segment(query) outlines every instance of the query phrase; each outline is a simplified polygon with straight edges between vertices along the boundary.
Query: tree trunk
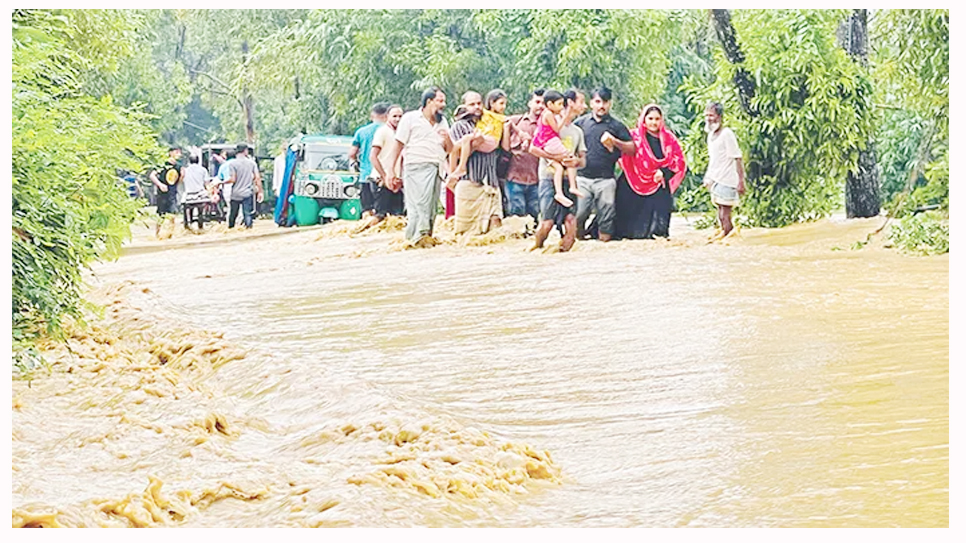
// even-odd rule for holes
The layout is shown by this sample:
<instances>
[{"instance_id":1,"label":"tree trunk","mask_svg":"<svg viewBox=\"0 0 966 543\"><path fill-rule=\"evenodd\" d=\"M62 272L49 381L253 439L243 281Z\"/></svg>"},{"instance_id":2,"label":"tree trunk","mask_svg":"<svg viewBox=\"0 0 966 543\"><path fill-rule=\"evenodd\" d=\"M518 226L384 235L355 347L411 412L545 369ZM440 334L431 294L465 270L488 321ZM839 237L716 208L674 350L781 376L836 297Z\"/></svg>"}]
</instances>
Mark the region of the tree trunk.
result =
<instances>
[{"instance_id":1,"label":"tree trunk","mask_svg":"<svg viewBox=\"0 0 966 543\"><path fill-rule=\"evenodd\" d=\"M742 109L750 116L758 116L758 111L751 103L756 91L756 86L749 73L742 66L745 58L737 42L734 28L731 22L729 10L716 10L711 10L714 28L729 62L737 67L734 77L734 82L738 90Z\"/></svg>"},{"instance_id":2,"label":"tree trunk","mask_svg":"<svg viewBox=\"0 0 966 543\"><path fill-rule=\"evenodd\" d=\"M242 87L242 105L245 117L246 137L246 142L253 145L255 140L254 123L254 105L253 98L249 90L246 81ZM247 58L249 50L247 40L242 41L242 61L243 67L247 62Z\"/></svg>"},{"instance_id":3,"label":"tree trunk","mask_svg":"<svg viewBox=\"0 0 966 543\"><path fill-rule=\"evenodd\" d=\"M858 172L848 174L845 188L847 218L860 218L878 216L881 204L879 187L880 183L877 166L874 137L870 135L865 148L859 151ZM852 59L864 68L868 66L867 10L855 9L849 19L847 29L847 49ZM860 100L856 105L857 115L864 116L872 114L870 104Z\"/></svg>"},{"instance_id":4,"label":"tree trunk","mask_svg":"<svg viewBox=\"0 0 966 543\"><path fill-rule=\"evenodd\" d=\"M255 140L254 123L254 106L253 99L250 93L248 93L246 88L243 102L243 106L246 119L246 142L253 145Z\"/></svg>"},{"instance_id":5,"label":"tree trunk","mask_svg":"<svg viewBox=\"0 0 966 543\"><path fill-rule=\"evenodd\" d=\"M869 148L859 152L858 173L850 172L847 177L845 190L847 218L861 218L878 216L880 209L879 180L878 176L874 143L869 141Z\"/></svg>"},{"instance_id":6,"label":"tree trunk","mask_svg":"<svg viewBox=\"0 0 966 543\"><path fill-rule=\"evenodd\" d=\"M756 86L749 73L741 66L746 59L737 42L735 30L731 22L729 10L710 10L715 32L729 62L737 66L734 82L739 94L739 100L743 111L751 117L757 117L761 113L751 104L756 92ZM746 166L747 170L747 180L752 191L759 189L758 182L761 178L776 176L776 169L772 161L768 159L768 152L753 141L749 150L749 160ZM781 143L779 133L776 144L780 149ZM778 179L779 185L783 179Z\"/></svg>"},{"instance_id":7,"label":"tree trunk","mask_svg":"<svg viewBox=\"0 0 966 543\"><path fill-rule=\"evenodd\" d=\"M175 60L181 60L183 54L186 37L186 25L181 24L178 29L178 42L176 46L175 53Z\"/></svg>"}]
</instances>

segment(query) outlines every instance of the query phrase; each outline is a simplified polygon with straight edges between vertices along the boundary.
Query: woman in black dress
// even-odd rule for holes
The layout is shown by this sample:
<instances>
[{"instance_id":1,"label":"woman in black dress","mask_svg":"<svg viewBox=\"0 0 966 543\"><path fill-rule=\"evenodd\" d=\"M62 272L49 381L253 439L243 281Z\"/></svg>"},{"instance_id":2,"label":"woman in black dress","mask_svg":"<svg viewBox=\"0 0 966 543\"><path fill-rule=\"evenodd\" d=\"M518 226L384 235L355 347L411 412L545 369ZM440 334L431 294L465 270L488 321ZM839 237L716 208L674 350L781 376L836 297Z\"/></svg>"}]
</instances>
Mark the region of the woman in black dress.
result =
<instances>
[{"instance_id":1,"label":"woman in black dress","mask_svg":"<svg viewBox=\"0 0 966 543\"><path fill-rule=\"evenodd\" d=\"M686 173L686 164L678 139L665 126L663 113L659 106L651 103L643 109L637 128L630 131L637 150L633 156L625 155L621 156L621 166L625 174L617 182L615 235L625 239L651 239L655 237L668 237L670 219L673 206L672 194L677 190Z\"/></svg>"}]
</instances>

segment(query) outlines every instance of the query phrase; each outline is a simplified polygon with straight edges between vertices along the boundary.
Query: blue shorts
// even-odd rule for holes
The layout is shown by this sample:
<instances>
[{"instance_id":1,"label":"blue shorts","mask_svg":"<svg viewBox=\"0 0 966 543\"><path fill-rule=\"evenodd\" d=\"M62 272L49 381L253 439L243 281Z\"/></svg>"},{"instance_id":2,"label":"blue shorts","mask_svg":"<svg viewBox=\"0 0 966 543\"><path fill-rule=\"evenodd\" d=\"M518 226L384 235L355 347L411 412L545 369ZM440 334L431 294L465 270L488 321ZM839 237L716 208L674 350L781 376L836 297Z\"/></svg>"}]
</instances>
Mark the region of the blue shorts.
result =
<instances>
[{"instance_id":1,"label":"blue shorts","mask_svg":"<svg viewBox=\"0 0 966 543\"><path fill-rule=\"evenodd\" d=\"M575 215L577 198L569 192L569 183L563 182L563 190L565 195L575 203L569 207L565 207L554 199L554 183L552 178L539 179L538 188L541 220L554 220L555 223L560 223L565 219L567 215Z\"/></svg>"}]
</instances>

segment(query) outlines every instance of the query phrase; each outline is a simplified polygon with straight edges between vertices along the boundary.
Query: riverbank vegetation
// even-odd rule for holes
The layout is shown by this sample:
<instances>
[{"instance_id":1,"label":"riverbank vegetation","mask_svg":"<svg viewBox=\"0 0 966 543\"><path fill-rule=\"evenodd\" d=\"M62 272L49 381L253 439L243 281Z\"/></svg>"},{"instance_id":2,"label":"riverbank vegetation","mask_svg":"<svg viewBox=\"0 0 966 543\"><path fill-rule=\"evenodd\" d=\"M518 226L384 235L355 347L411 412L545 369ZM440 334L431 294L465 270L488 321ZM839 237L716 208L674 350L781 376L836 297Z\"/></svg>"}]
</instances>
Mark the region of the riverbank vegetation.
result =
<instances>
[{"instance_id":1,"label":"riverbank vegetation","mask_svg":"<svg viewBox=\"0 0 966 543\"><path fill-rule=\"evenodd\" d=\"M117 185L116 168L138 170L155 155L158 144L142 112L116 104L109 93L95 97L84 86L100 72L110 71L129 53L120 38L136 26L120 12L76 12L68 16L41 10L16 10L13 15L12 246L12 316L15 365L31 368L38 360L31 343L42 333L60 337L64 318L81 319L81 270L96 259L116 255L137 213L137 206Z\"/></svg>"},{"instance_id":2,"label":"riverbank vegetation","mask_svg":"<svg viewBox=\"0 0 966 543\"><path fill-rule=\"evenodd\" d=\"M708 211L708 197L700 183L706 164L702 111L709 99L722 102L745 154L749 189L739 219L743 225L778 226L822 217L843 206L850 217L875 216L882 209L902 220L894 235L897 245L926 243L932 252L948 252L949 158L949 16L947 10L472 10L14 10L13 17L13 333L16 364L31 365L30 343L39 334L58 335L64 317L81 317L81 270L96 259L115 256L138 210L116 182L117 170L141 171L159 161L164 146L248 140L260 156L274 155L285 140L298 133L349 133L367 121L370 104L386 99L414 109L420 89L437 84L448 93L450 112L463 91L500 87L509 93L509 111L520 112L534 87L591 89L604 84L615 90L614 115L633 126L644 103L663 104L669 126L683 141L691 171L675 199L679 211Z\"/></svg>"}]
</instances>

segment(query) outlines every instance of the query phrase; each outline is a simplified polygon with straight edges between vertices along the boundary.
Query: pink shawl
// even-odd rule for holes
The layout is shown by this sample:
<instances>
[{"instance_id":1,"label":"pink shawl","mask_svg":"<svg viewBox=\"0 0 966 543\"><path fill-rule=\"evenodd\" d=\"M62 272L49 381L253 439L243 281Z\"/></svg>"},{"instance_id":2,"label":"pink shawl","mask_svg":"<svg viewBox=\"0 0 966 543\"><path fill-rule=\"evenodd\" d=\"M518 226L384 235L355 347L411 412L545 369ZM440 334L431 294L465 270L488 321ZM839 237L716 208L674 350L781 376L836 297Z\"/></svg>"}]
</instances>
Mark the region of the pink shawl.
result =
<instances>
[{"instance_id":1,"label":"pink shawl","mask_svg":"<svg viewBox=\"0 0 966 543\"><path fill-rule=\"evenodd\" d=\"M663 111L658 108L661 113L661 119L659 129L659 136L664 158L656 159L646 138L647 131L644 119L646 110L657 105L649 104L643 109L639 119L637 128L630 131L633 140L636 146L636 151L633 156L622 155L620 161L631 189L640 195L645 196L652 194L657 191L660 185L654 179L654 174L662 168L668 168L676 174L670 179L665 179L671 193L675 192L683 180L686 170L685 158L678 140L666 127L664 121Z\"/></svg>"}]
</instances>

